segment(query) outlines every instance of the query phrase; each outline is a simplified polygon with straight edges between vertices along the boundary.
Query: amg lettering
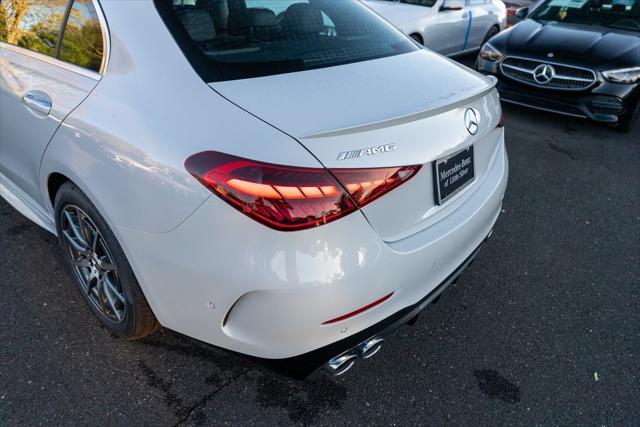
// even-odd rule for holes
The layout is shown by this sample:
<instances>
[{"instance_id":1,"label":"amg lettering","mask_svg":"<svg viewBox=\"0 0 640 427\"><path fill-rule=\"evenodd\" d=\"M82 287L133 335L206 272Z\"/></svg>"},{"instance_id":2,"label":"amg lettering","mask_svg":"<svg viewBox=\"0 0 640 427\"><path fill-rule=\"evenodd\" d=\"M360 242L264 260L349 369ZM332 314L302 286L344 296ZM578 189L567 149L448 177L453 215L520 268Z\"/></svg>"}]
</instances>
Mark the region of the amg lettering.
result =
<instances>
[{"instance_id":1,"label":"amg lettering","mask_svg":"<svg viewBox=\"0 0 640 427\"><path fill-rule=\"evenodd\" d=\"M344 160L357 158L365 156L369 156L388 152L396 150L397 146L394 144L386 144L377 147L373 147L343 152L339 153L337 160Z\"/></svg>"}]
</instances>

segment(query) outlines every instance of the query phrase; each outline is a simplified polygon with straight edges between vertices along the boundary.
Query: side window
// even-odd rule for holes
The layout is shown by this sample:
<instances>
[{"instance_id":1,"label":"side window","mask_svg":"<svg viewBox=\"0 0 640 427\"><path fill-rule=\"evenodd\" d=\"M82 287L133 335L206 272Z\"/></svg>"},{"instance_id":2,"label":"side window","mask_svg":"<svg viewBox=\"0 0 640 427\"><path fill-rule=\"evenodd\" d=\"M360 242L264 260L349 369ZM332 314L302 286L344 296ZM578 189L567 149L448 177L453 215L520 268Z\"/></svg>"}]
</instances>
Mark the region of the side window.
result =
<instances>
[{"instance_id":1,"label":"side window","mask_svg":"<svg viewBox=\"0 0 640 427\"><path fill-rule=\"evenodd\" d=\"M55 56L59 33L63 20L67 4L67 0L0 0L0 40L8 43L51 56Z\"/></svg>"},{"instance_id":2,"label":"side window","mask_svg":"<svg viewBox=\"0 0 640 427\"><path fill-rule=\"evenodd\" d=\"M64 61L98 72L101 66L104 48L103 43L103 36L97 12L94 7L92 0L74 0L64 32L60 49L59 58Z\"/></svg>"}]
</instances>

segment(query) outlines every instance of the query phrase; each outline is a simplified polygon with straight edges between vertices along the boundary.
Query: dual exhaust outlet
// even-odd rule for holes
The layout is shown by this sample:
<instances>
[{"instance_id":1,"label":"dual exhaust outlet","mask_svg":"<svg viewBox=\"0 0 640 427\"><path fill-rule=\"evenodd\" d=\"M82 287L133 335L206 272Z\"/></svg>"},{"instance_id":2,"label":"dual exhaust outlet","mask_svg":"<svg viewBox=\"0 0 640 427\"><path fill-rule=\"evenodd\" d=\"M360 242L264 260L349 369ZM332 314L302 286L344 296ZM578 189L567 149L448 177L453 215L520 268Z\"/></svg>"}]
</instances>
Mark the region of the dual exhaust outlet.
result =
<instances>
[{"instance_id":1,"label":"dual exhaust outlet","mask_svg":"<svg viewBox=\"0 0 640 427\"><path fill-rule=\"evenodd\" d=\"M353 367L357 359L367 359L375 355L381 348L385 338L379 337L372 337L353 348L353 349L331 359L326 365L329 372L330 372L335 376L339 376L345 373Z\"/></svg>"}]
</instances>

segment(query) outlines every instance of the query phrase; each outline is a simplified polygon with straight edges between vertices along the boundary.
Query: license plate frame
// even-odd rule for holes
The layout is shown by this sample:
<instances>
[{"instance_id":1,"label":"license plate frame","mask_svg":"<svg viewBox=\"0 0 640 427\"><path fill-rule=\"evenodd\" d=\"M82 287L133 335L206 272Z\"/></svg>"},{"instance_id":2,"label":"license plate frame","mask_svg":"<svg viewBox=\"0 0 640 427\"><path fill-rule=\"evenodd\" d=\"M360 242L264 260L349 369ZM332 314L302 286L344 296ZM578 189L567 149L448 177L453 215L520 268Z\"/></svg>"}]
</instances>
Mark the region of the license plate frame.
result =
<instances>
[{"instance_id":1,"label":"license plate frame","mask_svg":"<svg viewBox=\"0 0 640 427\"><path fill-rule=\"evenodd\" d=\"M445 203L470 185L475 181L475 165L474 146L471 145L466 148L455 153L449 156L435 161L433 167L434 192L435 204L440 205Z\"/></svg>"}]
</instances>

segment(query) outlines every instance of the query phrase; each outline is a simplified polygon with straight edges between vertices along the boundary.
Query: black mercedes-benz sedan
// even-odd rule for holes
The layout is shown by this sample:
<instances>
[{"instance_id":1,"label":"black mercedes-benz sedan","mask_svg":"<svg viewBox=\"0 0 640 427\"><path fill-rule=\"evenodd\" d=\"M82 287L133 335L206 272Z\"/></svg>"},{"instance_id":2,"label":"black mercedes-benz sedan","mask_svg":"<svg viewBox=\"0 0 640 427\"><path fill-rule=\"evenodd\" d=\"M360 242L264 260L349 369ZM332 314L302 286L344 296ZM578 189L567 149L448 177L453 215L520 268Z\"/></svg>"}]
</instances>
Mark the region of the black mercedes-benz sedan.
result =
<instances>
[{"instance_id":1,"label":"black mercedes-benz sedan","mask_svg":"<svg viewBox=\"0 0 640 427\"><path fill-rule=\"evenodd\" d=\"M532 10L520 10L519 14L523 16L528 13L525 20L492 38L481 49L475 67L481 72L495 75L499 80L498 87L503 101L539 109L604 122L628 132L640 117L640 0L544 0Z\"/></svg>"}]
</instances>

